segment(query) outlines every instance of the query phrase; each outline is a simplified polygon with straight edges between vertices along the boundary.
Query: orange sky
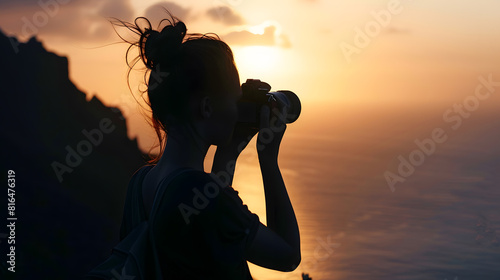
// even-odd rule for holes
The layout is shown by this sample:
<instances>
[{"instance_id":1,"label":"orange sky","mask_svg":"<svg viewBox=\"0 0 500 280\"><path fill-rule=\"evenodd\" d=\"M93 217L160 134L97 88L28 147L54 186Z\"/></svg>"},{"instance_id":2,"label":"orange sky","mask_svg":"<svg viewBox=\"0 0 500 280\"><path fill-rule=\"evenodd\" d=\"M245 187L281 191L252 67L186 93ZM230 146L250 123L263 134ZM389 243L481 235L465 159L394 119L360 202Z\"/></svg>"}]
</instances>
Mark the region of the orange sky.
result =
<instances>
[{"instance_id":1,"label":"orange sky","mask_svg":"<svg viewBox=\"0 0 500 280\"><path fill-rule=\"evenodd\" d=\"M130 137L139 137L140 147L147 151L154 139L154 133L147 125L126 84L125 44L107 45L120 40L102 16L115 16L129 21L137 16L148 15L156 25L162 13L158 12L159 2L188 24L188 31L198 33L215 32L228 42L234 51L242 82L248 78L258 78L271 84L274 90L287 88L297 93L304 104L301 118L288 129L285 141L320 139L331 139L334 134L349 131L345 127L353 126L347 135L362 138L369 127L373 114L386 115L376 120L397 123L398 114L404 115L405 108L412 108L411 112L423 112L411 123L418 126L420 119L440 118L440 114L473 93L478 83L478 77L492 74L493 80L500 81L500 0L465 1L397 0L293 0L289 1L239 0L204 0L163 2L140 0L46 0L3 0L0 4L0 28L9 35L15 35L24 40L36 34L48 50L69 57L70 79L90 98L96 95L107 105L120 107L127 118ZM143 75L138 70L132 78L132 88L137 97L138 80ZM263 204L262 193L256 198ZM43 7L38 3L53 3ZM248 198L254 193L243 193ZM263 211L263 206L256 211Z\"/></svg>"},{"instance_id":2,"label":"orange sky","mask_svg":"<svg viewBox=\"0 0 500 280\"><path fill-rule=\"evenodd\" d=\"M102 16L114 16L127 20L146 14L156 24L163 13L157 8L162 4L187 23L189 31L202 33L215 32L230 44L234 51L242 82L248 78L258 78L271 84L274 89L289 89L297 93L304 103L304 112L313 115L317 106L340 108L347 102L362 111L363 106L380 106L385 104L410 105L423 103L458 102L472 90L479 75L498 72L500 60L500 18L497 13L500 8L500 1L482 0L480 5L467 1L391 1L368 0L346 1L307 0L279 1L216 0L212 1L177 1L169 2L114 0L102 1L41 1L45 6L31 0L13 1L0 3L0 27L9 34L18 36L23 40L36 33L50 51L70 57L70 77L76 85L90 97L96 95L107 104L119 106L130 119L130 136L147 135L142 117L126 85L125 75L127 70L124 59L126 44L104 46L120 40ZM142 148L149 147L148 136L139 138ZM137 82L131 85L137 96Z\"/></svg>"}]
</instances>

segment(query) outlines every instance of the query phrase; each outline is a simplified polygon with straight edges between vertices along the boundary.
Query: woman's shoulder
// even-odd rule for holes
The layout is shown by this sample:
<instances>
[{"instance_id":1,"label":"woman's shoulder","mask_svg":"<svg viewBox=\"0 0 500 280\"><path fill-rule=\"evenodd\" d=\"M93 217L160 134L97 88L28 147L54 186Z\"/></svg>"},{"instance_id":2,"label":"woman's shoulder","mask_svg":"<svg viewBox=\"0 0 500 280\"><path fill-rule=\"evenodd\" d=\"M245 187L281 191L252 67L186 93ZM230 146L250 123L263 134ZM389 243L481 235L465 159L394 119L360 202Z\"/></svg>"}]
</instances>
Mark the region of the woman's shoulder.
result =
<instances>
[{"instance_id":1,"label":"woman's shoulder","mask_svg":"<svg viewBox=\"0 0 500 280\"><path fill-rule=\"evenodd\" d=\"M187 182L195 183L216 184L220 187L226 187L227 185L224 179L222 179L218 176L212 173L208 173L200 170L185 168L177 171L177 173L172 180L172 182L179 183L189 183Z\"/></svg>"},{"instance_id":2,"label":"woman's shoulder","mask_svg":"<svg viewBox=\"0 0 500 280\"><path fill-rule=\"evenodd\" d=\"M203 171L191 169L188 169L181 171L173 178L168 187L164 183L162 187L166 187L174 191L179 195L182 195L182 193L186 193L192 196L196 194L202 194L208 198L213 198L217 197L220 192L225 192L228 187L230 188L226 182L219 177L212 173L208 173Z\"/></svg>"},{"instance_id":3,"label":"woman's shoulder","mask_svg":"<svg viewBox=\"0 0 500 280\"><path fill-rule=\"evenodd\" d=\"M144 165L136 170L132 175L130 178L129 183L129 185L134 185L143 179L149 172L154 166L155 165Z\"/></svg>"},{"instance_id":4,"label":"woman's shoulder","mask_svg":"<svg viewBox=\"0 0 500 280\"><path fill-rule=\"evenodd\" d=\"M173 185L168 186L171 192L166 199L168 205L174 205L173 210L182 222L188 225L192 223L202 227L216 228L232 231L237 227L242 227L241 233L248 232L259 221L258 216L251 212L241 199L238 192L229 185L222 174L207 173L202 171L191 170L180 175L173 181Z\"/></svg>"},{"instance_id":5,"label":"woman's shoulder","mask_svg":"<svg viewBox=\"0 0 500 280\"><path fill-rule=\"evenodd\" d=\"M164 182L161 187L166 189L171 194L180 202L182 200L188 200L195 204L198 202L208 203L208 201L218 201L215 204L209 203L213 206L220 205L220 202L228 199L234 203L243 204L243 203L236 190L235 190L229 185L228 178L220 174L208 173L203 171L191 169L188 169L181 172L171 180L171 181L167 187L166 182Z\"/></svg>"},{"instance_id":6,"label":"woman's shoulder","mask_svg":"<svg viewBox=\"0 0 500 280\"><path fill-rule=\"evenodd\" d=\"M207 189L213 188L228 189L228 191L235 191L229 186L228 182L229 176L224 176L224 174L220 174L208 173L204 171L190 168L178 168L178 169L170 171L168 175L161 180L158 180L160 187L166 187L166 185L191 185L197 188ZM142 181L146 176L153 169L154 165L145 165L136 171L131 178L130 184L142 184Z\"/></svg>"}]
</instances>

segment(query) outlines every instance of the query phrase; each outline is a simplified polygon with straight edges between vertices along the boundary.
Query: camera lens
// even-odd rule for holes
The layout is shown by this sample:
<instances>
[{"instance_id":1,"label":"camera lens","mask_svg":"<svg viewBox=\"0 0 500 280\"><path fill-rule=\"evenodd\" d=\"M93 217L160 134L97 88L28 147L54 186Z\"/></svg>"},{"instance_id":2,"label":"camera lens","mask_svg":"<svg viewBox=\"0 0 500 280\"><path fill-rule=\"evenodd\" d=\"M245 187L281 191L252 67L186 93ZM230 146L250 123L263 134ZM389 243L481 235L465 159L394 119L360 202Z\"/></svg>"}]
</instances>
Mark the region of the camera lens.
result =
<instances>
[{"instance_id":1,"label":"camera lens","mask_svg":"<svg viewBox=\"0 0 500 280\"><path fill-rule=\"evenodd\" d=\"M241 99L238 103L238 122L248 124L253 127L259 128L260 114L262 106L266 105L270 107L272 113L282 106L286 107L285 123L291 123L297 120L301 111L301 105L300 100L296 94L291 91L286 90L282 90L274 92L269 92L271 88L267 83L252 79L248 79L242 86L242 90L243 94Z\"/></svg>"},{"instance_id":2,"label":"camera lens","mask_svg":"<svg viewBox=\"0 0 500 280\"><path fill-rule=\"evenodd\" d=\"M286 124L287 123L291 123L295 122L298 118L300 114L301 110L301 105L300 100L296 94L291 91L285 90L280 90L280 91L268 93L284 104L287 108L287 113L285 117Z\"/></svg>"}]
</instances>

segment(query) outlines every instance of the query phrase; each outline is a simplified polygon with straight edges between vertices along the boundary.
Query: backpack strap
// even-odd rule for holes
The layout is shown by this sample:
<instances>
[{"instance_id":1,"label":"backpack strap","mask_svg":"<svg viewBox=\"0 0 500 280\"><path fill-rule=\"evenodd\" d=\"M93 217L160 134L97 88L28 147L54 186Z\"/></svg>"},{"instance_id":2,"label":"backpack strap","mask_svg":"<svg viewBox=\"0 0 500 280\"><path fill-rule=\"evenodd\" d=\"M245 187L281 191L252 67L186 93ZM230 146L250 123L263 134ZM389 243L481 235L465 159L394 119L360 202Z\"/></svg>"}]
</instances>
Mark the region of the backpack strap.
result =
<instances>
[{"instance_id":1,"label":"backpack strap","mask_svg":"<svg viewBox=\"0 0 500 280\"><path fill-rule=\"evenodd\" d=\"M154 166L146 165L136 171L129 182L126 194L123 216L122 221L120 227L120 235L119 241L123 240L132 229L140 223L143 219L147 219L145 210L143 212L144 206L142 208L143 202L138 199L136 195L138 187L143 184L142 182L147 174L152 168Z\"/></svg>"},{"instance_id":2,"label":"backpack strap","mask_svg":"<svg viewBox=\"0 0 500 280\"><path fill-rule=\"evenodd\" d=\"M173 171L165 178L161 181L156 192L151 211L150 216L147 221L148 222L150 243L152 249L154 262L155 272L155 278L159 280L163 279L161 275L162 275L161 267L159 262L157 250L156 245L154 238L152 227L154 221L155 215L160 204L160 201L168 187L168 186L173 179L179 175L185 172L194 169L188 168L180 168Z\"/></svg>"},{"instance_id":3,"label":"backpack strap","mask_svg":"<svg viewBox=\"0 0 500 280\"><path fill-rule=\"evenodd\" d=\"M158 206L159 208L160 201L169 185L172 180L179 175L185 172L193 169L185 167L186 168L180 168L173 171L170 174L160 181L158 188L156 191L152 207L148 219L150 221L154 221L154 219Z\"/></svg>"}]
</instances>

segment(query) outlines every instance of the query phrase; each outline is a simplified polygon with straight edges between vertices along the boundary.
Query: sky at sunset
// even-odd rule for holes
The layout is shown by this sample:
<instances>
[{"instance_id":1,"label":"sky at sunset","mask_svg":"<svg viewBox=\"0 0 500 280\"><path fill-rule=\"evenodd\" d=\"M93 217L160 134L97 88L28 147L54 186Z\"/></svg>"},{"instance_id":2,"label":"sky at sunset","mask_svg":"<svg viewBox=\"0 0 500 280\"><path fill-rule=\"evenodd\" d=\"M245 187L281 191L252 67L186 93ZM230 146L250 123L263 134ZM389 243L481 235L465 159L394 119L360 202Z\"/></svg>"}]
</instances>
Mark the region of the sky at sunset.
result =
<instances>
[{"instance_id":1,"label":"sky at sunset","mask_svg":"<svg viewBox=\"0 0 500 280\"><path fill-rule=\"evenodd\" d=\"M67 0L15 1L0 2L0 26L7 34L17 36L23 41L35 34L48 49L69 58L71 80L90 98L96 94L105 104L119 106L131 119L130 137L143 133L144 123L126 83L125 44L108 45L120 41L104 17L116 17L130 22L137 16L147 16L155 27L164 14L160 7L166 7L187 24L188 32L199 33L213 32L229 43L234 51L242 82L248 78L258 78L271 84L274 89L288 89L298 93L303 103L305 112L313 114L320 108L327 110L343 110L345 103L359 106L406 105L459 102L473 90L478 76L498 72L500 60L500 18L498 14L500 2L492 0L475 1L369 1L365 0L347 1L297 0L291 1L204 0L167 2L120 0L99 1ZM142 72L137 70L131 79L132 88L136 96ZM139 138L142 148L148 146L147 141ZM127 37L126 29L119 29L120 34Z\"/></svg>"},{"instance_id":2,"label":"sky at sunset","mask_svg":"<svg viewBox=\"0 0 500 280\"><path fill-rule=\"evenodd\" d=\"M267 81L274 90L286 89L295 92L302 102L302 113L297 122L289 125L280 149L280 167L288 181L291 197L299 202L298 219L305 236L304 255L309 257L313 254L318 221L327 221L329 233L341 225L339 221L353 209L366 207L374 194L393 202L383 176L384 168L396 170L398 154L407 155L415 148L414 139L428 137L434 128L443 127L451 140L440 147L446 161L430 163L423 168L425 174L444 178L460 167L455 157L462 147L471 147L471 154L488 159L498 154L492 146L466 144L500 137L496 131L500 90L500 0L465 1L407 0L292 0L286 1L240 0L149 1L145 0L1 0L0 5L0 29L8 35L17 37L23 43L35 34L47 50L69 58L70 80L91 99L95 95L106 105L119 107L127 119L130 138L138 137L139 147L147 151L155 141L155 134L148 125L135 99L141 99L138 89L144 89L142 64L133 70L130 77L131 93L127 85L126 44L118 37L106 17L114 17L131 22L138 16L146 16L155 28L165 15L163 6L186 24L190 33L216 33L232 47L242 83L249 78ZM261 185L256 152L246 149L242 155L244 168L240 170L242 186ZM266 216L262 191L243 187L241 193L261 217ZM418 188L398 188L396 195L402 194L404 198L434 198L432 182L420 184L429 188L429 194ZM461 131L454 131L457 120L464 121L455 110L456 106L469 107L478 105L471 112L481 108ZM123 37L136 40L126 28L117 28ZM302 186L317 188L314 192L300 193ZM355 259L359 257L356 250L347 251ZM131 49L130 60L138 54L137 49ZM332 212L324 211L324 205L331 205ZM351 200L344 193L359 195ZM396 232L388 229L381 237ZM261 270L257 277L265 275L269 272ZM423 180L433 176L414 176ZM372 188L376 180L382 187ZM325 199L325 204L317 203L318 199ZM317 206L318 212L308 211ZM366 264L377 264L367 259ZM348 277L339 279L363 279ZM395 248L392 243L386 247Z\"/></svg>"}]
</instances>

